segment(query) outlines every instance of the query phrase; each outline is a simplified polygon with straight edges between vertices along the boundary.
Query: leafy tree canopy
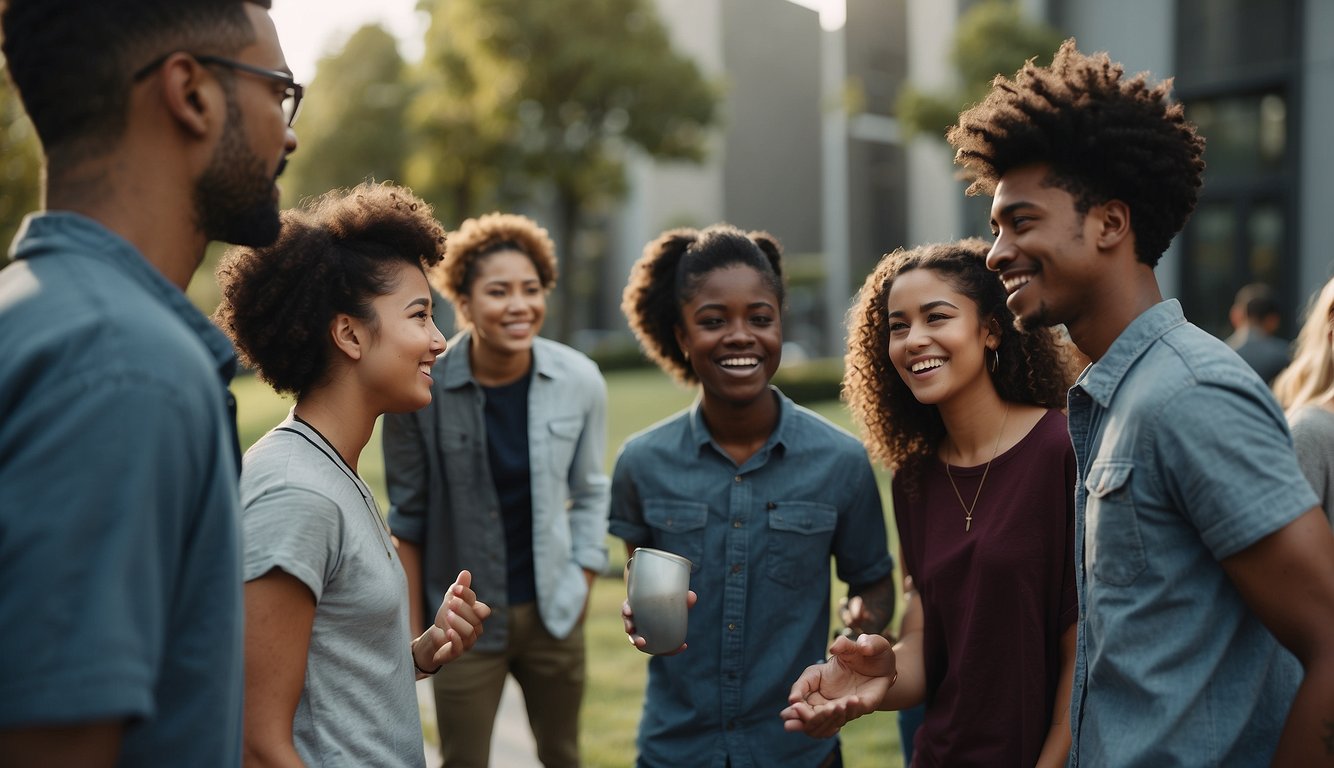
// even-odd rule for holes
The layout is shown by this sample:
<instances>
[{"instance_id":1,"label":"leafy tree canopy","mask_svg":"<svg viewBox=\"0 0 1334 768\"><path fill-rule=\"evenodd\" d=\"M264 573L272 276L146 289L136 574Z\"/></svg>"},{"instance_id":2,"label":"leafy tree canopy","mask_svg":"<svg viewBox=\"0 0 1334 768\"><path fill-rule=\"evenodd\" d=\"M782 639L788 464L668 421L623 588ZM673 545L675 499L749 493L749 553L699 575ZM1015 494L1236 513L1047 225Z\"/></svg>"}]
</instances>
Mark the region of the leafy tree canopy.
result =
<instances>
[{"instance_id":1,"label":"leafy tree canopy","mask_svg":"<svg viewBox=\"0 0 1334 768\"><path fill-rule=\"evenodd\" d=\"M39 206L41 159L40 142L2 63L0 63L0 268L7 264L9 246L24 216Z\"/></svg>"},{"instance_id":2,"label":"leafy tree canopy","mask_svg":"<svg viewBox=\"0 0 1334 768\"><path fill-rule=\"evenodd\" d=\"M352 186L366 179L401 181L406 159L408 139L404 116L412 89L405 76L405 65L393 36L379 25L368 25L354 32L340 51L320 59L314 80L307 86L307 94L297 126L299 144L284 175L285 204L335 188Z\"/></svg>"},{"instance_id":3,"label":"leafy tree canopy","mask_svg":"<svg viewBox=\"0 0 1334 768\"><path fill-rule=\"evenodd\" d=\"M651 0L421 0L432 16L416 96L409 119L418 136L408 170L408 182L447 215L458 218L523 201L550 200L557 220L554 232L566 275L575 273L580 260L573 239L583 216L599 204L624 193L623 158L631 147L657 159L699 161L704 155L706 134L716 119L718 94L691 59L676 52ZM568 337L568 314L560 313L559 337ZM563 279L558 285L566 292L575 282ZM572 297L565 292L560 303L570 307Z\"/></svg>"}]
</instances>

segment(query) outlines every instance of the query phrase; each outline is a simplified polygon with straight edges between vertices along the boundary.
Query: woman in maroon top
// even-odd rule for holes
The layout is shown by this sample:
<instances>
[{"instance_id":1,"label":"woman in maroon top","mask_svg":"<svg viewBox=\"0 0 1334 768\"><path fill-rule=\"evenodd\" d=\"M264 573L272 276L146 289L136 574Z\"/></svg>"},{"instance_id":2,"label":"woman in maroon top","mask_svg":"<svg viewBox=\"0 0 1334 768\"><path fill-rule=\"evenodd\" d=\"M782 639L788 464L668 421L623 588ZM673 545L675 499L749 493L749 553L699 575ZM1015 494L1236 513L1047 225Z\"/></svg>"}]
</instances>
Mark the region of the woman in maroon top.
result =
<instances>
[{"instance_id":1,"label":"woman in maroon top","mask_svg":"<svg viewBox=\"0 0 1334 768\"><path fill-rule=\"evenodd\" d=\"M905 709L925 702L925 719L915 738L913 766L1064 766L1070 745L1068 718L1077 610L1073 565L1075 462L1062 408L1073 371L1063 341L1050 330L1017 331L999 278L985 268L986 244L978 239L890 253L868 278L850 315L844 393L872 457L894 471L893 498L905 576L912 575L899 640L893 647L880 635L835 641L830 662L809 668L793 688L793 706L784 712L789 729L827 737L851 719L877 709Z\"/></svg>"}]
</instances>

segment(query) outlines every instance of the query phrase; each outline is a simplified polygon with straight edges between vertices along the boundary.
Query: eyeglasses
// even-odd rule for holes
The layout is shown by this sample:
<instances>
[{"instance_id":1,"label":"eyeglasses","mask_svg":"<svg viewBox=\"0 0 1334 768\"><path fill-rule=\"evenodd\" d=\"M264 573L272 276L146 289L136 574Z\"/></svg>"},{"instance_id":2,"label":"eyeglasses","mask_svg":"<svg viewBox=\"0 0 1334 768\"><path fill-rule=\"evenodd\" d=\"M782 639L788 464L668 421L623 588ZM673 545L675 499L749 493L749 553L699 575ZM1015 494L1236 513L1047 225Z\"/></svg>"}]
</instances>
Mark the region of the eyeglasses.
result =
<instances>
[{"instance_id":1,"label":"eyeglasses","mask_svg":"<svg viewBox=\"0 0 1334 768\"><path fill-rule=\"evenodd\" d=\"M205 54L187 54L202 64L221 66L276 81L284 85L284 97L281 105L288 128L293 125L298 114L304 93L304 87L295 81L291 75L281 71L265 69L223 57ZM142 80L158 68L175 52L173 51L158 57L134 73L131 79L135 82Z\"/></svg>"}]
</instances>

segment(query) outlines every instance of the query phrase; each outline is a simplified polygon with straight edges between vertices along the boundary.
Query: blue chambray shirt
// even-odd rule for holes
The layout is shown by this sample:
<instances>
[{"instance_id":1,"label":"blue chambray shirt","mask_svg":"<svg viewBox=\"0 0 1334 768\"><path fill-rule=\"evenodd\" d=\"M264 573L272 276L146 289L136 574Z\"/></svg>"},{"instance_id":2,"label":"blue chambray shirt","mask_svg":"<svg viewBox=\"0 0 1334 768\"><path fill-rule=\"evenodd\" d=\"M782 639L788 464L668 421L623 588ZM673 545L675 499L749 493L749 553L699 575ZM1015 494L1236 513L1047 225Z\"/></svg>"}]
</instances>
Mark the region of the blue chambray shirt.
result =
<instances>
[{"instance_id":1,"label":"blue chambray shirt","mask_svg":"<svg viewBox=\"0 0 1334 768\"><path fill-rule=\"evenodd\" d=\"M242 594L236 434L229 385L236 360L229 340L129 242L91 218L69 211L49 211L28 216L13 245L13 261L0 275L0 585L0 729L92 721L125 721L115 764L122 766L188 765L230 767L241 763L243 671Z\"/></svg>"},{"instance_id":2,"label":"blue chambray shirt","mask_svg":"<svg viewBox=\"0 0 1334 768\"><path fill-rule=\"evenodd\" d=\"M1072 707L1072 766L1253 766L1268 765L1302 674L1296 659L1280 646L1243 601L1218 563L1281 528L1318 503L1298 467L1284 416L1264 382L1222 342L1185 321L1178 302L1168 299L1142 314L1119 336L1103 358L1082 374L1069 394L1069 423L1079 468L1076 504L1077 583L1080 615Z\"/></svg>"},{"instance_id":3,"label":"blue chambray shirt","mask_svg":"<svg viewBox=\"0 0 1334 768\"><path fill-rule=\"evenodd\" d=\"M699 404L631 438L624 444L613 471L610 532L632 545L658 548L684 555L695 564L690 583L700 598L688 617L687 651L672 657L652 657L638 741L641 765L706 767L759 768L771 766L815 766L833 749L833 742L784 732L780 717L791 686L807 665L822 660L829 638L830 555L836 558L838 577L849 584L865 585L887 577L892 570L879 491L864 448L854 437L774 390L780 404L779 423L764 446L740 468L714 441L702 419Z\"/></svg>"}]
</instances>

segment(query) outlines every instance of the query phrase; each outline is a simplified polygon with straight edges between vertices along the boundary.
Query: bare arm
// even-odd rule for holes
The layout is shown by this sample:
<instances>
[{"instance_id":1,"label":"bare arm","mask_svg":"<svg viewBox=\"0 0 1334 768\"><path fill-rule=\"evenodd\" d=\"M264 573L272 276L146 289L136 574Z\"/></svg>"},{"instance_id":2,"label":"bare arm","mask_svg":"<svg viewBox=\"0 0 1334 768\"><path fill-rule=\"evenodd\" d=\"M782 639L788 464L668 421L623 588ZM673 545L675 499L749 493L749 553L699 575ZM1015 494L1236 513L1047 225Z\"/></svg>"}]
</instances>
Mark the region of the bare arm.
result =
<instances>
[{"instance_id":1,"label":"bare arm","mask_svg":"<svg viewBox=\"0 0 1334 768\"><path fill-rule=\"evenodd\" d=\"M1300 660L1306 674L1291 707L1272 764L1276 766L1334 766L1334 619L1334 536L1320 508L1315 507L1285 527L1221 562L1222 566L1248 606L1282 644Z\"/></svg>"},{"instance_id":2,"label":"bare arm","mask_svg":"<svg viewBox=\"0 0 1334 768\"><path fill-rule=\"evenodd\" d=\"M923 624L920 605L914 591L905 594L907 609L902 625L903 638L891 647L889 640L880 634L865 634L855 640L838 636L830 647L831 658L824 663L812 665L805 670L791 688L788 707L780 713L786 732L804 732L814 738L827 738L836 734L846 723L877 710L900 709L914 706L924 699L925 677L921 640Z\"/></svg>"},{"instance_id":3,"label":"bare arm","mask_svg":"<svg viewBox=\"0 0 1334 768\"><path fill-rule=\"evenodd\" d=\"M900 710L916 706L924 701L926 685L923 641L924 621L922 603L915 589L910 589L904 593L905 611L901 624L899 641L893 646L897 661L897 680L877 708L883 710Z\"/></svg>"},{"instance_id":4,"label":"bare arm","mask_svg":"<svg viewBox=\"0 0 1334 768\"><path fill-rule=\"evenodd\" d=\"M1052 721L1037 763L1037 768L1060 768L1067 764L1072 739L1070 725L1070 709L1077 635L1077 624L1072 624L1061 636L1061 670L1057 685L1056 698L1053 708Z\"/></svg>"},{"instance_id":5,"label":"bare arm","mask_svg":"<svg viewBox=\"0 0 1334 768\"><path fill-rule=\"evenodd\" d=\"M245 670L244 763L247 767L272 766L303 766L293 741L293 720L304 683L308 651L316 608L315 596L297 578L275 568L263 576L245 584Z\"/></svg>"},{"instance_id":6,"label":"bare arm","mask_svg":"<svg viewBox=\"0 0 1334 768\"><path fill-rule=\"evenodd\" d=\"M877 582L851 589L842 618L846 625L856 634L883 634L894 616L896 586L892 572Z\"/></svg>"},{"instance_id":7,"label":"bare arm","mask_svg":"<svg viewBox=\"0 0 1334 768\"><path fill-rule=\"evenodd\" d=\"M421 548L418 544L401 539L396 536L392 539L406 576L409 609L410 631L412 637L418 637L425 631L421 608L423 604L422 567Z\"/></svg>"},{"instance_id":8,"label":"bare arm","mask_svg":"<svg viewBox=\"0 0 1334 768\"><path fill-rule=\"evenodd\" d=\"M16 768L61 768L72 765L109 768L117 764L124 723L117 721L63 726L30 727L11 730L0 730L0 754L4 765Z\"/></svg>"}]
</instances>

